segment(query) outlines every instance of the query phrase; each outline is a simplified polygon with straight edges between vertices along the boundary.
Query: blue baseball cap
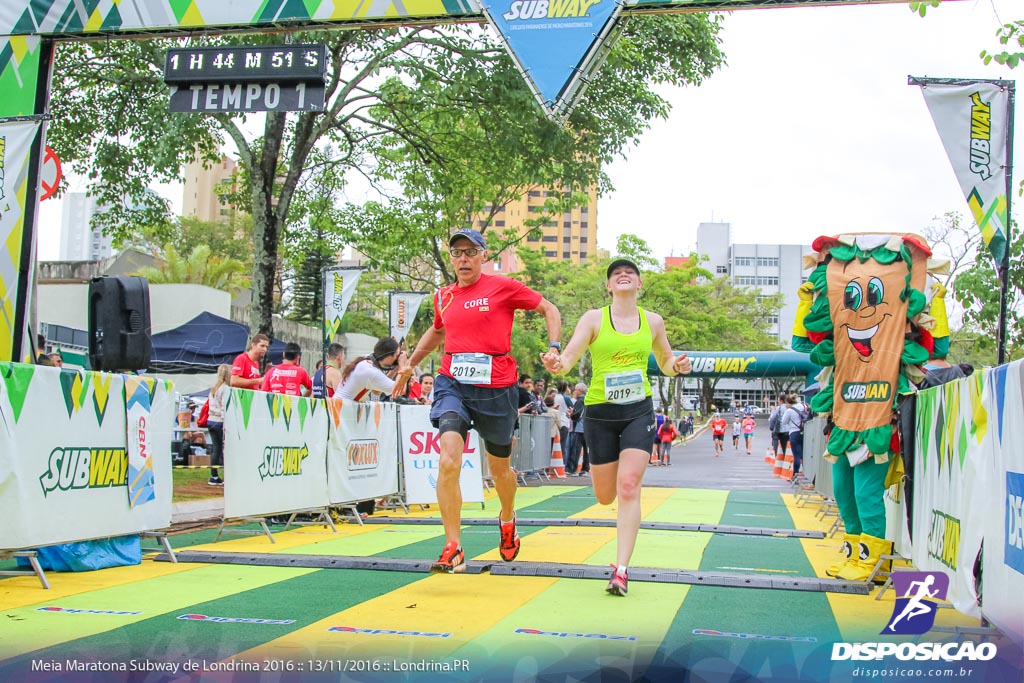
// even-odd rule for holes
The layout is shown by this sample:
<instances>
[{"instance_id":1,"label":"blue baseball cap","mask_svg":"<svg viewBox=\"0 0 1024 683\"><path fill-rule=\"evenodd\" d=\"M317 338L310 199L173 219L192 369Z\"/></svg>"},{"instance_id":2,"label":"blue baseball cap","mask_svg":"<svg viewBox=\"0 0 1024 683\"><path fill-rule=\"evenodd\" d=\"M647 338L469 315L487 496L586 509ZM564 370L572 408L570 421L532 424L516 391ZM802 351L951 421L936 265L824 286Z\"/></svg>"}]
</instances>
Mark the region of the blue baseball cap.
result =
<instances>
[{"instance_id":1,"label":"blue baseball cap","mask_svg":"<svg viewBox=\"0 0 1024 683\"><path fill-rule=\"evenodd\" d=\"M466 228L468 229L462 229L451 235L448 241L449 246L451 247L454 241L459 238L466 238L478 246L484 249L487 249L487 242L481 233L475 230Z\"/></svg>"}]
</instances>

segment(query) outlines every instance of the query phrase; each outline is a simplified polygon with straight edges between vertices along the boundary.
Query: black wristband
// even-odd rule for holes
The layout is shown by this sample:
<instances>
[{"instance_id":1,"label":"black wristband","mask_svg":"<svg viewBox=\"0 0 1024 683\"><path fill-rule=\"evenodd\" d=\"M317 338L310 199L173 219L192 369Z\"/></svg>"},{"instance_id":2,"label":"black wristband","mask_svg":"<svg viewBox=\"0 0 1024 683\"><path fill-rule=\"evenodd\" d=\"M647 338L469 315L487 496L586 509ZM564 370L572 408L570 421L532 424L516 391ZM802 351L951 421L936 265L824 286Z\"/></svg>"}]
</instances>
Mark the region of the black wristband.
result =
<instances>
[{"instance_id":1,"label":"black wristband","mask_svg":"<svg viewBox=\"0 0 1024 683\"><path fill-rule=\"evenodd\" d=\"M562 349L562 345L561 342L557 341L553 341L549 342L549 348L555 348L559 351L563 350Z\"/></svg>"}]
</instances>

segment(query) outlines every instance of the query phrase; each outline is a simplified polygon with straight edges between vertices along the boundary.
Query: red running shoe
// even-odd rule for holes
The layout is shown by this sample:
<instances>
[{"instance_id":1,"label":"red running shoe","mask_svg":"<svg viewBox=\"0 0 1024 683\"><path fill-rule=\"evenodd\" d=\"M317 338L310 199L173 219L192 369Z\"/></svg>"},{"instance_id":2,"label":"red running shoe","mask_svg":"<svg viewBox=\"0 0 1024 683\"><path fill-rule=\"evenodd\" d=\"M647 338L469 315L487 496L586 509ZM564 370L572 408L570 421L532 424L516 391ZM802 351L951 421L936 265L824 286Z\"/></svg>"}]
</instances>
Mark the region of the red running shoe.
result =
<instances>
[{"instance_id":1,"label":"red running shoe","mask_svg":"<svg viewBox=\"0 0 1024 683\"><path fill-rule=\"evenodd\" d=\"M499 552L503 561L510 562L516 558L520 549L520 539L517 531L515 514L510 522L502 522L499 515L500 540L499 547Z\"/></svg>"},{"instance_id":2,"label":"red running shoe","mask_svg":"<svg viewBox=\"0 0 1024 683\"><path fill-rule=\"evenodd\" d=\"M611 566L613 569L612 576L606 589L609 594L619 596L626 596L628 591L628 572L619 573L617 565L612 564Z\"/></svg>"},{"instance_id":3,"label":"red running shoe","mask_svg":"<svg viewBox=\"0 0 1024 683\"><path fill-rule=\"evenodd\" d=\"M460 545L454 541L450 541L446 543L438 560L431 565L430 571L436 573L460 573L465 571L466 567L464 552Z\"/></svg>"}]
</instances>

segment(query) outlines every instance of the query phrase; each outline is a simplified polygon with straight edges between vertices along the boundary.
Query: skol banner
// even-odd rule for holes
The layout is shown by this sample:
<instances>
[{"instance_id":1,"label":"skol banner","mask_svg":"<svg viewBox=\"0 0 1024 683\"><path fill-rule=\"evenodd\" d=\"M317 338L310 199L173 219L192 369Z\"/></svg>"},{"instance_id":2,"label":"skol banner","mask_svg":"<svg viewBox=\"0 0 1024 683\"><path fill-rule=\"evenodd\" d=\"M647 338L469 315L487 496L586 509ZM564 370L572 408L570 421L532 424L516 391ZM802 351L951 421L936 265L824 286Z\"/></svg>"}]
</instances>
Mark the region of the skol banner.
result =
<instances>
[{"instance_id":1,"label":"skol banner","mask_svg":"<svg viewBox=\"0 0 1024 683\"><path fill-rule=\"evenodd\" d=\"M917 79L912 77L910 83L922 86L921 90L951 164L985 243L997 264L1001 264L1007 247L1007 171L1012 167L1010 150L1007 145L1007 131L1012 128L1013 113L1009 105L1011 82L969 81L942 82L943 79Z\"/></svg>"},{"instance_id":2,"label":"skol banner","mask_svg":"<svg viewBox=\"0 0 1024 683\"><path fill-rule=\"evenodd\" d=\"M372 402L362 403L334 398L325 401L330 424L327 461L329 497L332 504L344 503L383 497L398 492L398 444L397 405L393 403Z\"/></svg>"},{"instance_id":3,"label":"skol banner","mask_svg":"<svg viewBox=\"0 0 1024 683\"><path fill-rule=\"evenodd\" d=\"M984 395L988 413L993 457L988 460L987 477L975 487L973 501L980 509L985 519L984 532L985 551L983 564L984 590L982 610L986 618L1016 642L1024 642L1024 441L1020 439L1019 421L1024 412L1024 361L1018 361L985 372Z\"/></svg>"},{"instance_id":4,"label":"skol banner","mask_svg":"<svg viewBox=\"0 0 1024 683\"><path fill-rule=\"evenodd\" d=\"M0 507L4 512L4 522L0 526L0 548L9 549L33 547L136 533L170 526L172 489L170 447L173 410L169 382L152 382L147 390L149 410L133 409L133 425L137 432L141 416L145 416L144 435L135 434L136 456L129 456L124 378L120 375L0 362ZM144 470L152 473L144 486L132 489L139 494L134 506L129 502L130 462L144 453L147 461Z\"/></svg>"},{"instance_id":5,"label":"skol banner","mask_svg":"<svg viewBox=\"0 0 1024 683\"><path fill-rule=\"evenodd\" d=\"M228 466L225 488L225 518L265 515L328 506L326 463L328 428L326 411L322 400L237 389L233 389L225 417L225 462Z\"/></svg>"},{"instance_id":6,"label":"skol banner","mask_svg":"<svg viewBox=\"0 0 1024 683\"><path fill-rule=\"evenodd\" d=\"M437 502L436 491L440 449L439 432L430 425L428 406L401 406L401 433L406 499L408 504L432 504ZM469 432L461 466L460 483L464 502L480 502L484 501L481 466L482 457L478 434L475 430Z\"/></svg>"},{"instance_id":7,"label":"skol banner","mask_svg":"<svg viewBox=\"0 0 1024 683\"><path fill-rule=\"evenodd\" d=\"M979 372L969 377L922 391L918 394L915 454L915 480L912 559L915 567L923 571L941 571L950 577L949 599L962 613L980 616L974 577L974 565L980 551L986 516L977 501L992 495L986 492L977 498L975 491L989 491L992 454L992 424L988 402L983 400L984 373Z\"/></svg>"},{"instance_id":8,"label":"skol banner","mask_svg":"<svg viewBox=\"0 0 1024 683\"><path fill-rule=\"evenodd\" d=\"M408 335L421 303L428 294L420 292L391 292L389 296L390 310L390 333L393 338L402 343Z\"/></svg>"},{"instance_id":9,"label":"skol banner","mask_svg":"<svg viewBox=\"0 0 1024 683\"><path fill-rule=\"evenodd\" d=\"M31 360L31 358L12 359L15 335L25 335L25 330L14 330L19 286L19 271L21 267L23 247L22 241L25 217L28 210L25 205L27 184L29 179L29 161L32 144L38 132L39 126L37 122L0 123L0 360ZM33 346L22 344L27 354Z\"/></svg>"},{"instance_id":10,"label":"skol banner","mask_svg":"<svg viewBox=\"0 0 1024 683\"><path fill-rule=\"evenodd\" d=\"M338 267L323 270L324 326L325 342L329 343L333 341L339 330L343 316L355 291L363 269L359 267Z\"/></svg>"}]
</instances>

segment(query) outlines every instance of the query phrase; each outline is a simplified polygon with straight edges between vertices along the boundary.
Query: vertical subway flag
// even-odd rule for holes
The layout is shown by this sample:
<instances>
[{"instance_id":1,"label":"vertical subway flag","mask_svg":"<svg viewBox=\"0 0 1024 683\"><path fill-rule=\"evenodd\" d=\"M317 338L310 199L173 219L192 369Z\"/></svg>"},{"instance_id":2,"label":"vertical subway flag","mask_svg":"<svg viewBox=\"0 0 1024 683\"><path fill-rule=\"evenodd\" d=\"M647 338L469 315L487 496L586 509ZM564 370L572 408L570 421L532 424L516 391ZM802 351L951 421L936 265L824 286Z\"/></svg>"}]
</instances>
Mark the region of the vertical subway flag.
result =
<instances>
[{"instance_id":1,"label":"vertical subway flag","mask_svg":"<svg viewBox=\"0 0 1024 683\"><path fill-rule=\"evenodd\" d=\"M362 271L362 267L336 267L324 269L323 275L324 323L325 345L331 343L339 330L343 316L354 293Z\"/></svg>"},{"instance_id":2,"label":"vertical subway flag","mask_svg":"<svg viewBox=\"0 0 1024 683\"><path fill-rule=\"evenodd\" d=\"M402 343L408 335L414 319L426 293L418 292L391 292L389 296L390 304L390 335Z\"/></svg>"},{"instance_id":3,"label":"vertical subway flag","mask_svg":"<svg viewBox=\"0 0 1024 683\"><path fill-rule=\"evenodd\" d=\"M969 205L973 218L981 231L983 239L998 266L1002 264L1007 249L1008 189L1008 174L1011 168L1007 136L1012 124L1013 113L1009 106L1013 82L1003 81L910 78L910 84L919 85L951 164Z\"/></svg>"}]
</instances>

